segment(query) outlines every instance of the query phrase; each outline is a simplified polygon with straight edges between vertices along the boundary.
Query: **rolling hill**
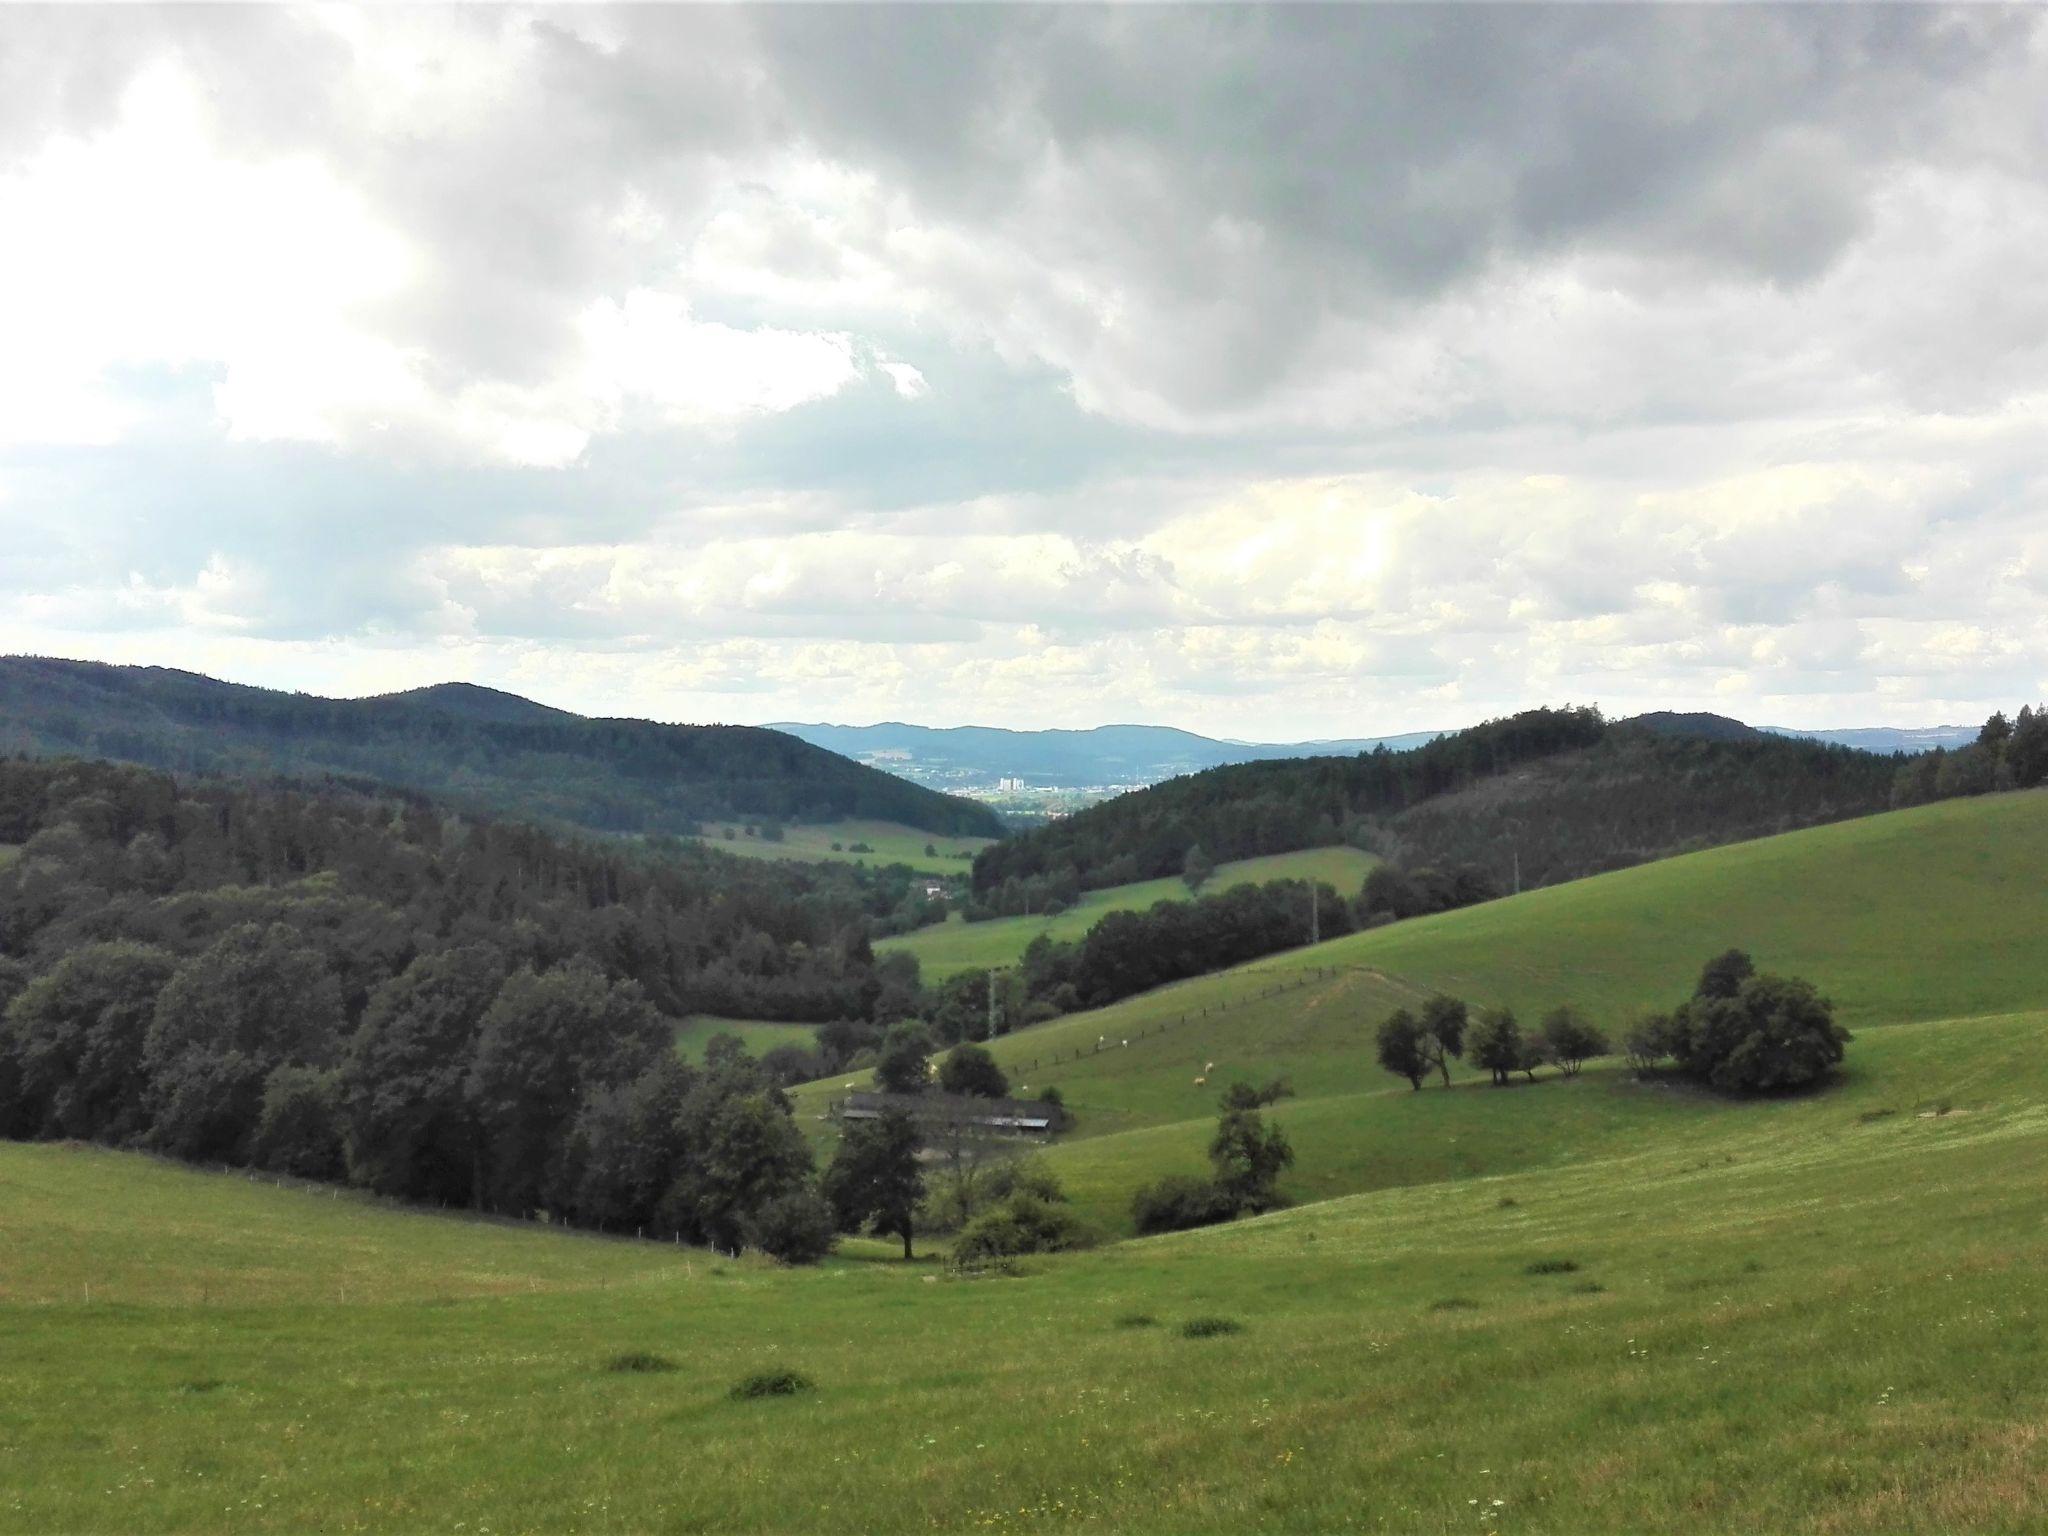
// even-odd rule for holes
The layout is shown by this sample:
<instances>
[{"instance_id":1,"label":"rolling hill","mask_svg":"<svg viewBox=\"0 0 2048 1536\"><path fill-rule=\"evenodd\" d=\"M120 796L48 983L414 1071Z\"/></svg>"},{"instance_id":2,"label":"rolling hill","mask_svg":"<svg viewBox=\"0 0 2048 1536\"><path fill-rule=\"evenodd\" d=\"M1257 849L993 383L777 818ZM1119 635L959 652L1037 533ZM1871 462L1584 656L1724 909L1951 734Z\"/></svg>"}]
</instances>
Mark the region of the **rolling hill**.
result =
<instances>
[{"instance_id":1,"label":"rolling hill","mask_svg":"<svg viewBox=\"0 0 2048 1536\"><path fill-rule=\"evenodd\" d=\"M1921 807L1719 848L1354 935L1167 988L1000 1038L991 1049L1018 1083L1059 1088L1078 1126L1049 1156L1092 1215L1121 1227L1131 1190L1161 1172L1199 1170L1222 1083L1286 1073L1300 1095L1276 1109L1302 1154L1293 1189L1316 1198L1403 1181L1419 1172L1495 1169L1516 1138L1488 1147L1502 1126L1490 1105L1540 1100L1548 1088L1500 1093L1477 1088L1459 1144L1415 1145L1407 1087L1374 1064L1370 1032L1385 1012L1443 989L1479 1005L1509 1004L1527 1021L1567 1000L1616 1033L1636 1013L1681 1000L1707 956L1734 945L1751 950L1761 967L1807 976L1822 987L1852 1030L1948 1018L2005 1015L2048 1006L2048 881L2048 791L2028 791ZM1637 1113L1664 1113L1615 1071L1595 1071L1552 1097L1625 1138ZM843 1080L798 1090L802 1110L815 1115L843 1088Z\"/></svg>"},{"instance_id":2,"label":"rolling hill","mask_svg":"<svg viewBox=\"0 0 2048 1536\"><path fill-rule=\"evenodd\" d=\"M936 833L994 838L1003 828L989 808L910 784L783 734L751 727L667 725L638 720L587 719L492 690L454 683L367 699L327 699L227 683L185 672L18 656L0 658L0 753L106 758L184 773L360 777L440 796L460 805L605 831L694 832L703 820L778 818L802 822L866 817Z\"/></svg>"}]
</instances>

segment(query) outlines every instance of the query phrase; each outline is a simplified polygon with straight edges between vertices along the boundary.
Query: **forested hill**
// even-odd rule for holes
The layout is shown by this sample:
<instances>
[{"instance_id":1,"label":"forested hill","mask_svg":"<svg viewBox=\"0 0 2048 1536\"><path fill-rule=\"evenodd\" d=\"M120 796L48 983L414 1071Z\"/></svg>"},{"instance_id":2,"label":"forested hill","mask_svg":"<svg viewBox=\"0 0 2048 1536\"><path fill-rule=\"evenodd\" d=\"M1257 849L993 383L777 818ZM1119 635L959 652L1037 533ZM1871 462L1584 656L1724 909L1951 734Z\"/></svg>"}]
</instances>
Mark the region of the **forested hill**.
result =
<instances>
[{"instance_id":1,"label":"forested hill","mask_svg":"<svg viewBox=\"0 0 2048 1536\"><path fill-rule=\"evenodd\" d=\"M28 657L0 657L0 754L107 758L178 772L300 776L338 773L412 788L475 808L610 831L689 832L702 820L764 818L805 821L871 817L947 835L1000 836L1001 824L989 808L881 773L779 732L751 727L666 725L641 720L584 718L489 689L450 684L368 699L330 699L232 684L185 672Z\"/></svg>"},{"instance_id":2,"label":"forested hill","mask_svg":"<svg viewBox=\"0 0 2048 1536\"><path fill-rule=\"evenodd\" d=\"M1457 872L1464 885L1437 905L1563 880L1668 854L1880 810L1890 804L1900 760L1835 746L1724 728L1716 717L1671 717L1616 724L1587 708L1535 710L1454 733L1413 750L1229 766L1178 779L1107 802L984 851L975 861L975 888L1000 910L1005 886L1057 879L1070 867L1088 889L1178 873L1193 846L1214 863L1345 840L1382 854L1397 871Z\"/></svg>"}]
</instances>

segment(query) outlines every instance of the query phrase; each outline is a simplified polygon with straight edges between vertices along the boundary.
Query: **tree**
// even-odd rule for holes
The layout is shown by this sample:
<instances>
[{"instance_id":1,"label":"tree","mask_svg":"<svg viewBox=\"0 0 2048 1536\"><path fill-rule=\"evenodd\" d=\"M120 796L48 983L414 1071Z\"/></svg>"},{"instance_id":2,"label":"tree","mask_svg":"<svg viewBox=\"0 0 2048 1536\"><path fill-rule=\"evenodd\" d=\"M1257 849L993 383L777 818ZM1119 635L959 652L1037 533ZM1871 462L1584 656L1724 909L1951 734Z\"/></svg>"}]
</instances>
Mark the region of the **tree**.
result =
<instances>
[{"instance_id":1,"label":"tree","mask_svg":"<svg viewBox=\"0 0 2048 1536\"><path fill-rule=\"evenodd\" d=\"M865 1228L881 1235L900 1235L906 1261L913 1259L913 1227L915 1214L925 1192L918 1157L922 1142L915 1122L906 1114L890 1110L876 1119L847 1126L833 1160L824 1177L823 1190L840 1231L857 1232Z\"/></svg>"},{"instance_id":2,"label":"tree","mask_svg":"<svg viewBox=\"0 0 2048 1536\"><path fill-rule=\"evenodd\" d=\"M1450 1083L1448 1060L1462 1055L1464 1036L1468 1021L1468 1007L1462 1000L1439 993L1424 1003L1420 1020L1427 1048L1433 1050L1433 1064L1441 1073L1444 1086L1448 1087Z\"/></svg>"},{"instance_id":3,"label":"tree","mask_svg":"<svg viewBox=\"0 0 2048 1536\"><path fill-rule=\"evenodd\" d=\"M1502 1086L1508 1084L1511 1073L1523 1067L1524 1041L1514 1013L1507 1007L1485 1009L1479 1014L1471 1042L1471 1059L1474 1065L1491 1071L1494 1086Z\"/></svg>"},{"instance_id":4,"label":"tree","mask_svg":"<svg viewBox=\"0 0 2048 1536\"><path fill-rule=\"evenodd\" d=\"M1279 1175L1294 1163L1294 1153L1284 1131L1276 1125L1268 1126L1257 1109L1230 1109L1223 1112L1209 1150L1216 1185L1238 1211L1264 1211L1277 1203L1276 1184Z\"/></svg>"},{"instance_id":5,"label":"tree","mask_svg":"<svg viewBox=\"0 0 2048 1536\"><path fill-rule=\"evenodd\" d=\"M1005 1097L1009 1090L1008 1080L990 1052L980 1045L964 1043L954 1047L941 1064L938 1085L948 1094L997 1099Z\"/></svg>"},{"instance_id":6,"label":"tree","mask_svg":"<svg viewBox=\"0 0 2048 1536\"><path fill-rule=\"evenodd\" d=\"M811 1150L778 1091L739 1091L717 1099L715 1108L698 1120L681 1176L665 1203L671 1225L696 1232L716 1247L735 1250L746 1240L750 1223L772 1202L807 1184L815 1165Z\"/></svg>"},{"instance_id":7,"label":"tree","mask_svg":"<svg viewBox=\"0 0 2048 1536\"><path fill-rule=\"evenodd\" d=\"M1639 1077L1646 1075L1662 1061L1677 1053L1677 1034L1670 1014L1649 1013L1638 1017L1624 1033L1622 1041L1623 1052L1630 1068Z\"/></svg>"},{"instance_id":8,"label":"tree","mask_svg":"<svg viewBox=\"0 0 2048 1536\"><path fill-rule=\"evenodd\" d=\"M831 1252L837 1240L833 1211L812 1182L807 1181L765 1201L745 1223L748 1243L788 1265L814 1264Z\"/></svg>"},{"instance_id":9,"label":"tree","mask_svg":"<svg viewBox=\"0 0 2048 1536\"><path fill-rule=\"evenodd\" d=\"M1214 864L1198 843L1189 847L1183 859L1182 879L1191 892L1198 891L1214 874Z\"/></svg>"},{"instance_id":10,"label":"tree","mask_svg":"<svg viewBox=\"0 0 2048 1536\"><path fill-rule=\"evenodd\" d=\"M1411 1011L1403 1007L1388 1015L1379 1025L1376 1037L1378 1062L1387 1072L1408 1079L1417 1091L1432 1065L1427 1038L1419 1021Z\"/></svg>"},{"instance_id":11,"label":"tree","mask_svg":"<svg viewBox=\"0 0 2048 1536\"><path fill-rule=\"evenodd\" d=\"M587 1092L630 1081L669 1047L668 1028L632 983L614 985L589 963L578 960L541 974L519 970L506 979L482 1021L466 1089L484 1147L484 1193L491 1207L526 1215L538 1209L553 1161Z\"/></svg>"},{"instance_id":12,"label":"tree","mask_svg":"<svg viewBox=\"0 0 2048 1536\"><path fill-rule=\"evenodd\" d=\"M19 1114L30 1133L119 1143L138 1137L148 1125L147 1078L142 1056L159 995L176 969L176 959L163 949L127 942L91 944L71 952L19 992L0 1031L12 1036L10 1052L16 1064Z\"/></svg>"},{"instance_id":13,"label":"tree","mask_svg":"<svg viewBox=\"0 0 2048 1536\"><path fill-rule=\"evenodd\" d=\"M1694 996L1700 998L1734 998L1746 980L1755 974L1755 966L1750 956L1740 949L1732 948L1714 957L1704 967L1695 988Z\"/></svg>"},{"instance_id":14,"label":"tree","mask_svg":"<svg viewBox=\"0 0 2048 1536\"><path fill-rule=\"evenodd\" d=\"M1542 1023L1542 1036L1549 1055L1567 1077L1577 1076L1585 1061L1607 1053L1610 1048L1607 1038L1570 1004L1562 1004L1546 1015Z\"/></svg>"},{"instance_id":15,"label":"tree","mask_svg":"<svg viewBox=\"0 0 2048 1536\"><path fill-rule=\"evenodd\" d=\"M1851 1034L1834 1020L1831 1004L1808 981L1759 973L1748 978L1734 997L1697 996L1674 1015L1680 1065L1687 1073L1723 1091L1749 1093L1803 1087L1819 1080L1841 1061Z\"/></svg>"},{"instance_id":16,"label":"tree","mask_svg":"<svg viewBox=\"0 0 2048 1536\"><path fill-rule=\"evenodd\" d=\"M252 1141L252 1161L261 1168L299 1178L328 1181L340 1179L345 1169L344 1138L337 1072L288 1064L273 1071L265 1082L261 1112Z\"/></svg>"},{"instance_id":17,"label":"tree","mask_svg":"<svg viewBox=\"0 0 2048 1536\"><path fill-rule=\"evenodd\" d=\"M281 923L240 925L179 967L159 996L144 1050L156 1111L151 1136L166 1150L182 1158L242 1160L260 1116L265 1079L280 1065L327 1065L338 1054L343 1016L337 984L323 957Z\"/></svg>"},{"instance_id":18,"label":"tree","mask_svg":"<svg viewBox=\"0 0 2048 1536\"><path fill-rule=\"evenodd\" d=\"M503 955L495 946L471 945L420 956L374 992L343 1058L339 1086L349 1165L356 1179L381 1194L468 1204L480 1195L478 1130L465 1083L480 1026L509 968Z\"/></svg>"},{"instance_id":19,"label":"tree","mask_svg":"<svg viewBox=\"0 0 2048 1536\"><path fill-rule=\"evenodd\" d=\"M922 1093L929 1086L931 1041L923 1026L915 1021L904 1021L892 1026L884 1039L875 1071L877 1086L884 1092L904 1094Z\"/></svg>"}]
</instances>

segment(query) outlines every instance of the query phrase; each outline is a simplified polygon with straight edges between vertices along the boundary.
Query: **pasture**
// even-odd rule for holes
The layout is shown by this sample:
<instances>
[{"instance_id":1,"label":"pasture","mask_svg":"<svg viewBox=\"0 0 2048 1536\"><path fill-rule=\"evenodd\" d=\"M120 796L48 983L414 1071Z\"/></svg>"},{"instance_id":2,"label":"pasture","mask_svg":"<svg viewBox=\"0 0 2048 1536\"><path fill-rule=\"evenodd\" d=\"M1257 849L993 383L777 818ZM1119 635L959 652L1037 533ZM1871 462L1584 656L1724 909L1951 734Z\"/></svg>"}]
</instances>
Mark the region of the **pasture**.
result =
<instances>
[{"instance_id":1,"label":"pasture","mask_svg":"<svg viewBox=\"0 0 2048 1536\"><path fill-rule=\"evenodd\" d=\"M908 953L919 958L921 975L928 984L966 971L1017 964L1030 943L1042 934L1056 940L1078 940L1106 914L1121 910L1144 910L1158 902L1190 900L1189 888L1179 878L1166 878L1085 892L1074 906L1054 916L1018 916L968 924L957 913L944 923L876 942L877 954ZM1200 894L1213 896L1234 886L1283 879L1311 879L1325 882L1347 897L1355 895L1376 860L1360 850L1340 845L1219 864Z\"/></svg>"},{"instance_id":2,"label":"pasture","mask_svg":"<svg viewBox=\"0 0 2048 1536\"><path fill-rule=\"evenodd\" d=\"M817 824L785 824L783 839L773 842L745 833L745 823L708 823L700 840L709 846L738 856L808 862L864 863L873 866L903 864L921 873L966 878L973 855L993 840L984 838L943 836L891 822L851 819ZM864 844L870 851L856 852L853 845Z\"/></svg>"}]
</instances>

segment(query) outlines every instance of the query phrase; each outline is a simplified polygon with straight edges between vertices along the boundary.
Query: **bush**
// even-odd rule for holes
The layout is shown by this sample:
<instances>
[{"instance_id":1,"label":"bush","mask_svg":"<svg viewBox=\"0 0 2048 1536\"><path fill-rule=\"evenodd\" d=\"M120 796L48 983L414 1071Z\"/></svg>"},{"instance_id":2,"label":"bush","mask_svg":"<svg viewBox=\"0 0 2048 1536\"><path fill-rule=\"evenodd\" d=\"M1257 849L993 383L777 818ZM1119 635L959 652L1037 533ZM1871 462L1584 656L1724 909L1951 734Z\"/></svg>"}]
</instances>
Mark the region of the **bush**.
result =
<instances>
[{"instance_id":1,"label":"bush","mask_svg":"<svg viewBox=\"0 0 2048 1536\"><path fill-rule=\"evenodd\" d=\"M953 1260L957 1267L971 1267L994 1260L1028 1254L1068 1251L1088 1245L1091 1236L1083 1222L1071 1210L1028 1192L1019 1192L969 1222L954 1245Z\"/></svg>"},{"instance_id":2,"label":"bush","mask_svg":"<svg viewBox=\"0 0 2048 1536\"><path fill-rule=\"evenodd\" d=\"M1184 1338L1204 1338L1234 1334L1243 1331L1242 1323L1234 1319L1210 1316L1193 1318L1183 1323L1178 1331Z\"/></svg>"},{"instance_id":3,"label":"bush","mask_svg":"<svg viewBox=\"0 0 2048 1536\"><path fill-rule=\"evenodd\" d=\"M793 1396L814 1390L814 1383L794 1370L783 1369L774 1371L755 1373L741 1380L730 1389L729 1396L734 1400L749 1400L773 1397Z\"/></svg>"},{"instance_id":4,"label":"bush","mask_svg":"<svg viewBox=\"0 0 2048 1536\"><path fill-rule=\"evenodd\" d=\"M938 1078L940 1089L949 1094L996 1099L1004 1098L1009 1092L1008 1079L987 1049L977 1044L963 1043L954 1047L941 1064Z\"/></svg>"},{"instance_id":5,"label":"bush","mask_svg":"<svg viewBox=\"0 0 2048 1536\"><path fill-rule=\"evenodd\" d=\"M1623 1034L1622 1049L1629 1066L1639 1076L1645 1075L1666 1059L1677 1054L1677 1034L1671 1017L1666 1014L1647 1014L1634 1021Z\"/></svg>"},{"instance_id":6,"label":"bush","mask_svg":"<svg viewBox=\"0 0 2048 1536\"><path fill-rule=\"evenodd\" d=\"M635 1351L616 1355L604 1363L603 1370L614 1373L664 1373L676 1371L678 1367L676 1363L666 1357L643 1351Z\"/></svg>"},{"instance_id":7,"label":"bush","mask_svg":"<svg viewBox=\"0 0 2048 1536\"><path fill-rule=\"evenodd\" d=\"M837 1238L832 1210L817 1190L807 1184L768 1200L746 1223L747 1242L788 1265L814 1264L833 1251Z\"/></svg>"},{"instance_id":8,"label":"bush","mask_svg":"<svg viewBox=\"0 0 2048 1536\"><path fill-rule=\"evenodd\" d=\"M1234 1200L1213 1182L1186 1175L1169 1175L1135 1193L1132 1204L1132 1218L1137 1231L1144 1235L1186 1230L1227 1222L1239 1214Z\"/></svg>"},{"instance_id":9,"label":"bush","mask_svg":"<svg viewBox=\"0 0 2048 1536\"><path fill-rule=\"evenodd\" d=\"M1832 1005L1804 980L1757 974L1743 980L1734 996L1696 996L1674 1015L1679 1064L1688 1074L1726 1092L1750 1093L1801 1088L1822 1079L1841 1061L1851 1034L1833 1018Z\"/></svg>"}]
</instances>

